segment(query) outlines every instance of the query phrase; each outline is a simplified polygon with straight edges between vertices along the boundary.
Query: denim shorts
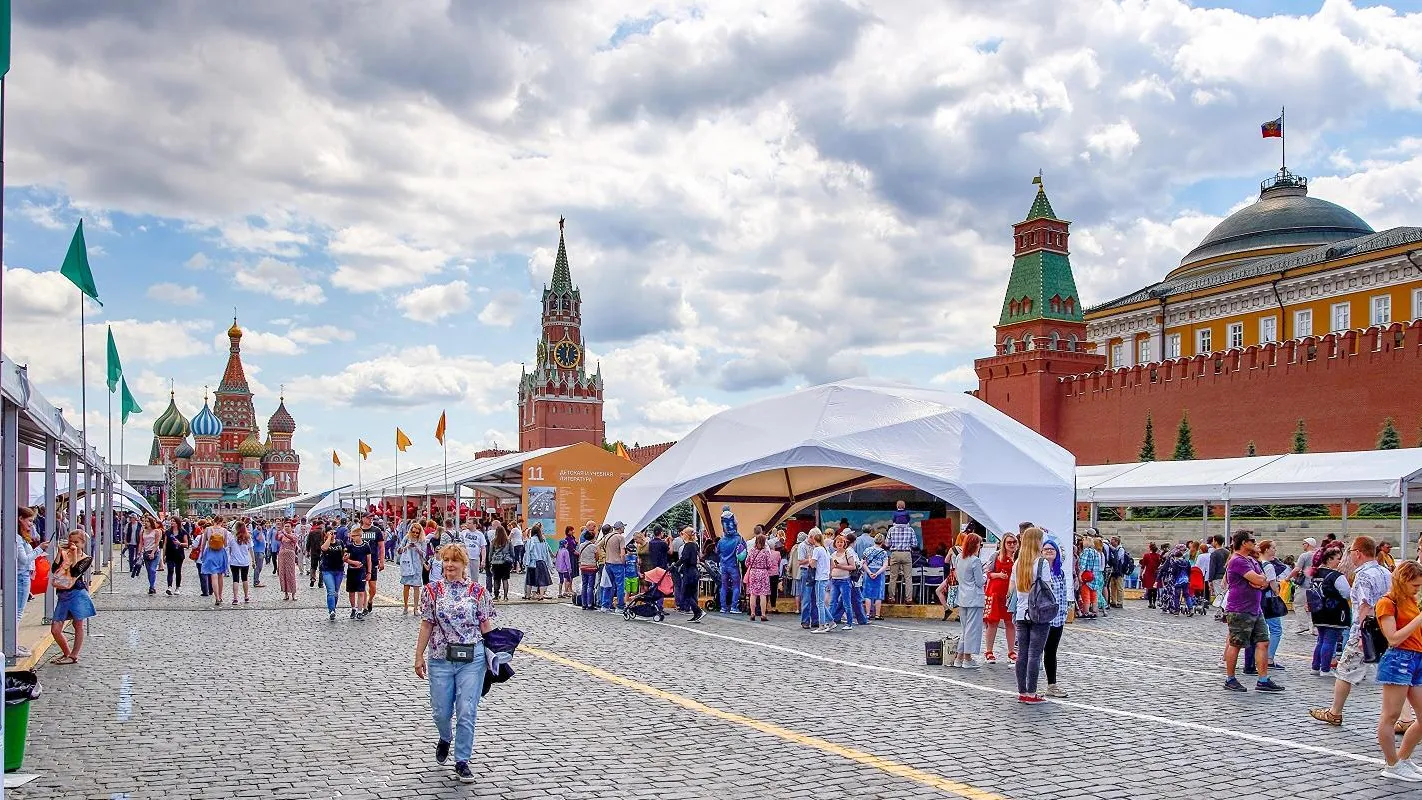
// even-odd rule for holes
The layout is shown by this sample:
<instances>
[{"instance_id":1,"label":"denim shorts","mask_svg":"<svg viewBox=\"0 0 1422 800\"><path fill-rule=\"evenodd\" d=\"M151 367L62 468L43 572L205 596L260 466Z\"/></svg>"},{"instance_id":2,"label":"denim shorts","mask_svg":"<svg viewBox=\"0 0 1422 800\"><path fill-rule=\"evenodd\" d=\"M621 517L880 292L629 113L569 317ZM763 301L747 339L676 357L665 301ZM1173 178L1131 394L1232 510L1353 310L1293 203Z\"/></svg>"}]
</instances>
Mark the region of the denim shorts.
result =
<instances>
[{"instance_id":1,"label":"denim shorts","mask_svg":"<svg viewBox=\"0 0 1422 800\"><path fill-rule=\"evenodd\" d=\"M1382 656L1377 665L1376 683L1410 686L1422 686L1422 652L1395 648L1389 648Z\"/></svg>"}]
</instances>

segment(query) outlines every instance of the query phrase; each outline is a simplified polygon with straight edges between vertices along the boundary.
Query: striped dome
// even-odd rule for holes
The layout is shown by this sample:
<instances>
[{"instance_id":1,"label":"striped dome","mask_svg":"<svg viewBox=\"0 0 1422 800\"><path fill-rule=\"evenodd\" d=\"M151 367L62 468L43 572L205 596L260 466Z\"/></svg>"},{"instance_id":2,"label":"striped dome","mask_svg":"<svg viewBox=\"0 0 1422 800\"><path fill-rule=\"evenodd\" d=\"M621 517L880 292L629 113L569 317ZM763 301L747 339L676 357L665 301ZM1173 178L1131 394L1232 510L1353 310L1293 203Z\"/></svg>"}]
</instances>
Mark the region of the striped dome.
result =
<instances>
[{"instance_id":1,"label":"striped dome","mask_svg":"<svg viewBox=\"0 0 1422 800\"><path fill-rule=\"evenodd\" d=\"M283 433L290 434L295 432L296 428L296 423L285 406L283 398L274 414L269 418L268 429L270 433Z\"/></svg>"},{"instance_id":2,"label":"striped dome","mask_svg":"<svg viewBox=\"0 0 1422 800\"><path fill-rule=\"evenodd\" d=\"M194 449L191 443L185 439L174 451L173 456L176 459L189 459L193 457L194 453Z\"/></svg>"},{"instance_id":3,"label":"striped dome","mask_svg":"<svg viewBox=\"0 0 1422 800\"><path fill-rule=\"evenodd\" d=\"M189 433L189 422L177 408L173 394L170 391L170 403L162 415L156 419L153 425L153 433L159 437L186 437Z\"/></svg>"},{"instance_id":4,"label":"striped dome","mask_svg":"<svg viewBox=\"0 0 1422 800\"><path fill-rule=\"evenodd\" d=\"M211 410L206 400L203 409L189 422L192 435L196 437L213 437L220 436L223 430L223 424Z\"/></svg>"}]
</instances>

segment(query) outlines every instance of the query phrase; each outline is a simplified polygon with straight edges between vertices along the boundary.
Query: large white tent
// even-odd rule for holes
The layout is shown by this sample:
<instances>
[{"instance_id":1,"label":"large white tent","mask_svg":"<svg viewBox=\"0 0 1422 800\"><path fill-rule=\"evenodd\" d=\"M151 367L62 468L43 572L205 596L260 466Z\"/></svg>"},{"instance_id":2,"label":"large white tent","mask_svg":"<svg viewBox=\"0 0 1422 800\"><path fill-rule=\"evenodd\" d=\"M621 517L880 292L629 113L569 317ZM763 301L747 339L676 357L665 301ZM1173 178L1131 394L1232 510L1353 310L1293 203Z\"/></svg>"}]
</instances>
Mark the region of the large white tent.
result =
<instances>
[{"instance_id":1,"label":"large white tent","mask_svg":"<svg viewBox=\"0 0 1422 800\"><path fill-rule=\"evenodd\" d=\"M744 533L754 524L773 524L818 501L854 489L889 483L904 483L943 499L996 533L1016 529L1019 521L1030 520L1060 533L1073 528L1073 456L1067 451L971 395L869 379L856 379L816 386L716 414L623 484L614 495L608 516L639 529L683 499L694 498L703 518L718 526L721 504L731 506Z\"/></svg>"}]
</instances>

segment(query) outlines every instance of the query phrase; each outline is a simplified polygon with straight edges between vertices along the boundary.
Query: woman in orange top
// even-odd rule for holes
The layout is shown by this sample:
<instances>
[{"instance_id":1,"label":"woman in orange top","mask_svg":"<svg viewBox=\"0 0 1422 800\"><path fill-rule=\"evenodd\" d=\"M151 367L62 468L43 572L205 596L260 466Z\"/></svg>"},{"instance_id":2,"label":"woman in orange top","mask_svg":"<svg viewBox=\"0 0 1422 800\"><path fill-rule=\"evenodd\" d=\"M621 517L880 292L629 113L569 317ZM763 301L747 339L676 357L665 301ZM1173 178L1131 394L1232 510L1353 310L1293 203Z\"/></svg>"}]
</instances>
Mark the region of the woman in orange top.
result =
<instances>
[{"instance_id":1,"label":"woman in orange top","mask_svg":"<svg viewBox=\"0 0 1422 800\"><path fill-rule=\"evenodd\" d=\"M1422 725L1411 725L1403 736L1400 747L1395 746L1395 727L1405 702L1409 703L1415 712L1422 716L1422 615L1416 598L1422 587L1422 565L1414 561L1404 561L1394 570L1390 592L1378 601L1375 611L1378 624L1388 643L1388 648L1378 661L1376 680L1383 688L1382 708L1377 733L1380 748L1387 762L1381 776L1412 783L1422 782L1422 771L1409 760L1422 734Z\"/></svg>"}]
</instances>

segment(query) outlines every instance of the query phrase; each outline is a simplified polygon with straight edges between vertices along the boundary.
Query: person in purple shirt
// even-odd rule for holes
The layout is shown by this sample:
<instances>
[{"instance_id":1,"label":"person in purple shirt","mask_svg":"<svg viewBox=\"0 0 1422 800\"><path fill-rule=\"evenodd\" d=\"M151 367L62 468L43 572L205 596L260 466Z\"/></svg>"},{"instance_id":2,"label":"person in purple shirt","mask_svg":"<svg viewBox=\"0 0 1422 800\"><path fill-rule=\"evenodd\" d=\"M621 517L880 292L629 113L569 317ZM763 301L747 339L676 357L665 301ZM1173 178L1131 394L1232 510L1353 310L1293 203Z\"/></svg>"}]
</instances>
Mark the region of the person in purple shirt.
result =
<instances>
[{"instance_id":1,"label":"person in purple shirt","mask_svg":"<svg viewBox=\"0 0 1422 800\"><path fill-rule=\"evenodd\" d=\"M1225 568L1226 596L1224 602L1225 617L1228 624L1228 637L1225 651L1226 673L1225 690L1243 692L1248 691L1234 675L1241 649L1253 647L1259 675L1255 690L1262 693L1281 693L1285 688L1268 678L1268 654L1269 634L1262 613L1262 595L1268 584L1263 568L1256 559L1256 543L1251 531L1237 531L1232 538L1232 551Z\"/></svg>"}]
</instances>

